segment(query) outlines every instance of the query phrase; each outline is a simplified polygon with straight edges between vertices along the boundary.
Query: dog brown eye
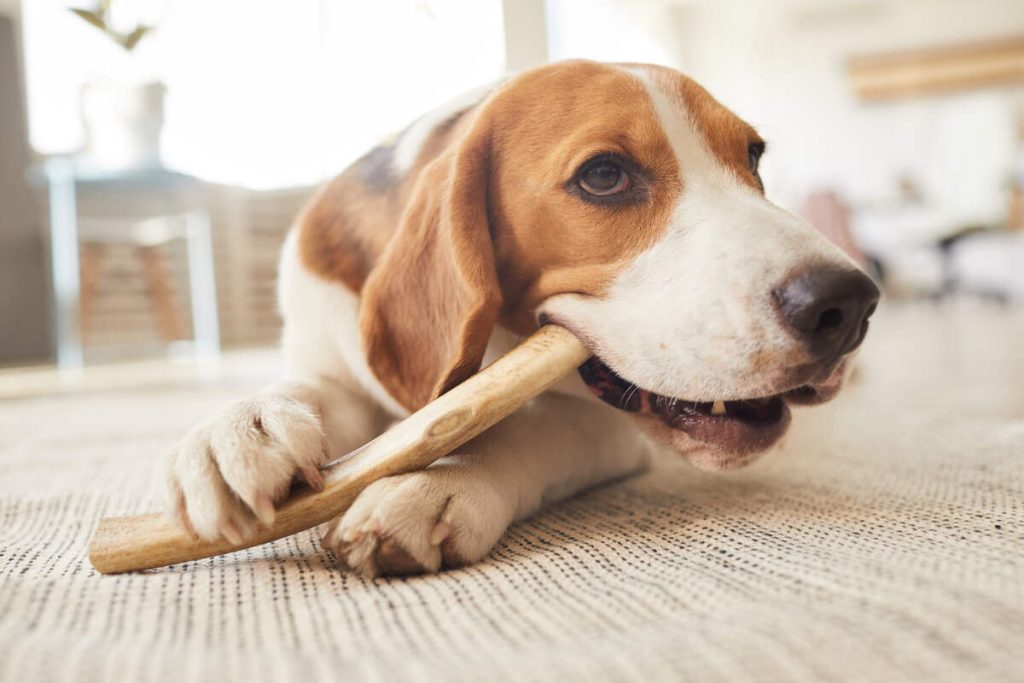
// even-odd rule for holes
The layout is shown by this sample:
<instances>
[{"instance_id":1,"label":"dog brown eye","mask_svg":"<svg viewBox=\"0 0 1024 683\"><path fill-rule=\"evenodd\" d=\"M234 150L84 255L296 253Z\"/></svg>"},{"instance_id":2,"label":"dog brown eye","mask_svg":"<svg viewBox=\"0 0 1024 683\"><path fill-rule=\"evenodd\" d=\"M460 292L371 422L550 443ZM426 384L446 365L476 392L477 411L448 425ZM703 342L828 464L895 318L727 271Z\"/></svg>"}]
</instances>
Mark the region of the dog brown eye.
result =
<instances>
[{"instance_id":1,"label":"dog brown eye","mask_svg":"<svg viewBox=\"0 0 1024 683\"><path fill-rule=\"evenodd\" d=\"M593 162L584 167L579 176L579 186L586 192L593 195L604 196L620 193L629 188L629 177L616 162L606 159Z\"/></svg>"},{"instance_id":2,"label":"dog brown eye","mask_svg":"<svg viewBox=\"0 0 1024 683\"><path fill-rule=\"evenodd\" d=\"M759 161L765 150L765 144L762 142L756 142L750 144L748 148L748 161L752 175L759 176Z\"/></svg>"}]
</instances>

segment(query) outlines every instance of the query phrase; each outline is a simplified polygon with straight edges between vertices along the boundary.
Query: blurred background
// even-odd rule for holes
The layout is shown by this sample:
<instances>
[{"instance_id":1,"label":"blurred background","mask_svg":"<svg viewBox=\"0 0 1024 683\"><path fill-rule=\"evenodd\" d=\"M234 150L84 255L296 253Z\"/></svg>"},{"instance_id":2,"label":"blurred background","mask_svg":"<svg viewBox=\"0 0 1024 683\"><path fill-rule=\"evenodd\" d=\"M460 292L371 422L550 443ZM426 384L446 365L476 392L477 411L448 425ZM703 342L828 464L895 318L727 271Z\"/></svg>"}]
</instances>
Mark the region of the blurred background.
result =
<instances>
[{"instance_id":1,"label":"blurred background","mask_svg":"<svg viewBox=\"0 0 1024 683\"><path fill-rule=\"evenodd\" d=\"M222 0L0 0L0 367L32 368L36 375L21 370L22 388L82 382L83 369L149 361L217 364L224 354L273 346L280 330L274 295L276 254L292 219L312 188L419 115L470 88L518 70L565 58L658 62L683 70L756 127L770 141L762 172L771 200L804 216L873 271L886 291L888 307L910 307L932 321L973 309L997 327L957 320L979 356L991 340L1014 358L1024 301L1024 1L1006 0L385 0L379 2Z\"/></svg>"}]
</instances>

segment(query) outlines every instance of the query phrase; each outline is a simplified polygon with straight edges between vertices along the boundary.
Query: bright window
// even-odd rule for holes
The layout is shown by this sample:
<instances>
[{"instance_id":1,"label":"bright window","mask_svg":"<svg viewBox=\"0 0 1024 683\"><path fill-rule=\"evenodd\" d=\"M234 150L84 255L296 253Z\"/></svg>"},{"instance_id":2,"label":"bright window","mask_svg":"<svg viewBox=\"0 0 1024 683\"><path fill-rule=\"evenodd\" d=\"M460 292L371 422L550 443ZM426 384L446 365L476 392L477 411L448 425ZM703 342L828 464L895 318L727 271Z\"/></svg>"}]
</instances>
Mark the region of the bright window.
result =
<instances>
[{"instance_id":1,"label":"bright window","mask_svg":"<svg viewBox=\"0 0 1024 683\"><path fill-rule=\"evenodd\" d=\"M505 67L500 0L389 0L378 2L291 0L287 3L249 0L135 0L123 4L147 21L159 21L159 31L142 43L129 60L100 33L69 13L67 0L31 0L23 5L31 141L40 153L70 152L82 144L83 134L78 111L78 88L98 78L133 79L158 76L168 87L162 154L167 164L212 181L255 187L276 187L312 183L332 175L380 139L401 128L423 112L464 91L500 77Z\"/></svg>"}]
</instances>

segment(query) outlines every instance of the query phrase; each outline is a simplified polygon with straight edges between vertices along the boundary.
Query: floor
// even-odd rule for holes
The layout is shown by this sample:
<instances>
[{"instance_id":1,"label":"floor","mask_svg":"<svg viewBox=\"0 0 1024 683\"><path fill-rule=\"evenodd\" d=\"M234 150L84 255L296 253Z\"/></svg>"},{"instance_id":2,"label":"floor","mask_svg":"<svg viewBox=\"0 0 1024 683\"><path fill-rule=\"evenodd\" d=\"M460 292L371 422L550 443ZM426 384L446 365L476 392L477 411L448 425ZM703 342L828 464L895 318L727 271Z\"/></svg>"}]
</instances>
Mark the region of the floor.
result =
<instances>
[{"instance_id":1,"label":"floor","mask_svg":"<svg viewBox=\"0 0 1024 683\"><path fill-rule=\"evenodd\" d=\"M779 450L744 471L719 475L694 471L673 457L661 460L651 473L587 493L515 526L488 559L476 566L435 576L369 581L340 573L312 531L244 552L141 574L110 577L97 576L84 557L87 539L101 517L153 509L152 481L162 452L193 423L225 401L253 391L274 375L278 360L266 350L230 354L216 367L154 361L87 370L79 377L62 377L47 369L0 376L0 492L0 681L210 680L520 680L991 681L1024 680L1020 643L1024 641L1024 312L955 304L947 308L891 306L880 312L863 351L854 382L835 403L796 412L793 429Z\"/></svg>"}]
</instances>

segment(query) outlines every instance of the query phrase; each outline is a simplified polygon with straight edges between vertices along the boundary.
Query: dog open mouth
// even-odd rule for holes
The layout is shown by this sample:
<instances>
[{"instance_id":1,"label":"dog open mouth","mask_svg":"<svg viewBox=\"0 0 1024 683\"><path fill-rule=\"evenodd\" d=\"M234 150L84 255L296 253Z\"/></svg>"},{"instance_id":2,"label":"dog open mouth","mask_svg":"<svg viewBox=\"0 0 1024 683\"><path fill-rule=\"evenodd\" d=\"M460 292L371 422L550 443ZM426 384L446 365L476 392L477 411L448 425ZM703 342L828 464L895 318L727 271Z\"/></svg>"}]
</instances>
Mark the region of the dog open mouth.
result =
<instances>
[{"instance_id":1,"label":"dog open mouth","mask_svg":"<svg viewBox=\"0 0 1024 683\"><path fill-rule=\"evenodd\" d=\"M603 401L624 411L650 415L657 418L669 428L684 432L691 438L720 450L738 454L763 450L779 439L788 427L791 417L787 401L798 403L816 402L813 387L801 387L784 394L741 400L698 402L660 395L644 389L625 379L595 356L579 367L580 376L592 392Z\"/></svg>"}]
</instances>

